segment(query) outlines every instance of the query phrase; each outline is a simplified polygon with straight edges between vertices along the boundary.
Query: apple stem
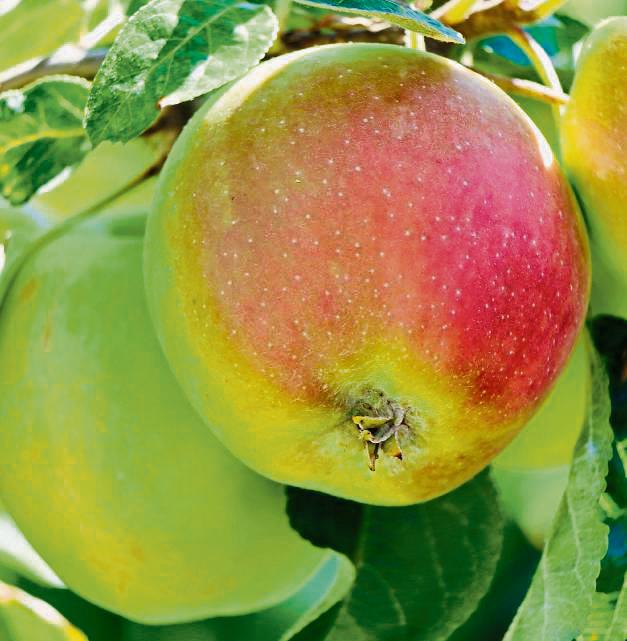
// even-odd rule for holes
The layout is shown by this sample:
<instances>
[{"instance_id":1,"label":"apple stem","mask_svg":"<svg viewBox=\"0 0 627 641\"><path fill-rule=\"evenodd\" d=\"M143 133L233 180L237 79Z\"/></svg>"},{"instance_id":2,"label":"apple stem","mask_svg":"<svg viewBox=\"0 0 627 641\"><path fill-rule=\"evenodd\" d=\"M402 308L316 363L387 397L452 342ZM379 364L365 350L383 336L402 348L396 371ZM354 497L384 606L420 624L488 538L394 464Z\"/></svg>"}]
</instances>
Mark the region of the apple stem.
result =
<instances>
[{"instance_id":1,"label":"apple stem","mask_svg":"<svg viewBox=\"0 0 627 641\"><path fill-rule=\"evenodd\" d=\"M358 437L364 442L369 469L374 472L379 454L385 443L394 437L396 448L393 456L402 461L403 454L398 435L402 432L411 433L411 428L406 422L406 409L397 402L385 398L384 394L380 392L379 396L381 400L382 409L377 410L369 401L363 400L355 404L351 419L359 431ZM355 413L364 409L370 412L366 415Z\"/></svg>"},{"instance_id":2,"label":"apple stem","mask_svg":"<svg viewBox=\"0 0 627 641\"><path fill-rule=\"evenodd\" d=\"M493 82L502 89L508 93L518 95L529 98L555 106L563 106L567 104L569 100L569 95L560 90L559 91L536 82L524 79L507 77L482 71L469 67L474 71L485 77Z\"/></svg>"}]
</instances>

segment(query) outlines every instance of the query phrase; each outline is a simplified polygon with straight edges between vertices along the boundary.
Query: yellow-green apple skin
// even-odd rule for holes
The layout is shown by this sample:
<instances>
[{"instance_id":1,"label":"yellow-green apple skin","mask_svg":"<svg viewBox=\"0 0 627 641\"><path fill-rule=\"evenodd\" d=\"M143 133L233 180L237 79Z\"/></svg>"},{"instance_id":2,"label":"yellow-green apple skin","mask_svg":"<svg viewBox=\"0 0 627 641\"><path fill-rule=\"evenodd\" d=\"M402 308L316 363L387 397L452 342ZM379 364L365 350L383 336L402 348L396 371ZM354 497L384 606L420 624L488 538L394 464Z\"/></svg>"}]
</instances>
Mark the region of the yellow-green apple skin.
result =
<instances>
[{"instance_id":1,"label":"yellow-green apple skin","mask_svg":"<svg viewBox=\"0 0 627 641\"><path fill-rule=\"evenodd\" d=\"M516 521L531 542L537 547L542 547L547 536L567 483L575 445L581 431L586 416L590 382L590 369L586 341L580 337L573 354L548 397L539 410L515 438L492 462L492 473L507 513Z\"/></svg>"},{"instance_id":2,"label":"yellow-green apple skin","mask_svg":"<svg viewBox=\"0 0 627 641\"><path fill-rule=\"evenodd\" d=\"M312 48L266 62L210 99L177 141L162 173L146 235L145 273L149 304L157 331L173 371L201 416L233 453L257 471L273 479L369 503L385 505L411 504L443 494L478 473L514 436L543 400L570 354L585 313L589 286L588 248L580 217L547 142L517 105L490 82L446 59L396 46L356 44ZM376 442L389 435L375 461Z\"/></svg>"},{"instance_id":3,"label":"yellow-green apple skin","mask_svg":"<svg viewBox=\"0 0 627 641\"><path fill-rule=\"evenodd\" d=\"M250 612L281 602L307 581L328 554L301 539L288 525L283 487L259 476L237 461L203 425L181 393L162 355L150 323L143 293L142 236L121 234L118 220L111 229L81 228L46 245L23 265L3 305L0 326L0 497L23 534L69 588L98 605L143 623L170 623Z\"/></svg>"},{"instance_id":4,"label":"yellow-green apple skin","mask_svg":"<svg viewBox=\"0 0 627 641\"><path fill-rule=\"evenodd\" d=\"M561 143L565 166L583 202L590 229L594 271L592 310L594 314L607 313L627 318L627 17L615 17L602 22L585 41L578 61L570 98L561 125Z\"/></svg>"}]
</instances>

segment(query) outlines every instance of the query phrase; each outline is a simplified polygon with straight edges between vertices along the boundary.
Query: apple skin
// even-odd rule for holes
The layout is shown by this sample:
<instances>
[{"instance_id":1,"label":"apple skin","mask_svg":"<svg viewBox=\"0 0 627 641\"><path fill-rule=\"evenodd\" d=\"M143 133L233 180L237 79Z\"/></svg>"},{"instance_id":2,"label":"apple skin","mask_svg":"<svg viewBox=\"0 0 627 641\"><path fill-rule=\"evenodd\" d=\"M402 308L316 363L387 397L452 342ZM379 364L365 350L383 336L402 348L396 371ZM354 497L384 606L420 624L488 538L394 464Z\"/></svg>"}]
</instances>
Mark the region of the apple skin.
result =
<instances>
[{"instance_id":1,"label":"apple skin","mask_svg":"<svg viewBox=\"0 0 627 641\"><path fill-rule=\"evenodd\" d=\"M590 364L585 340L583 336L577 342L575 350L555 384L550 394L537 412L514 439L493 461L493 466L501 469L518 470L551 468L570 465L576 443L586 416L590 382Z\"/></svg>"},{"instance_id":2,"label":"apple skin","mask_svg":"<svg viewBox=\"0 0 627 641\"><path fill-rule=\"evenodd\" d=\"M142 236L126 235L124 221L116 218L103 226L83 227L48 244L24 264L6 299L0 319L0 493L2 501L27 539L68 586L89 601L142 623L175 623L213 616L247 613L279 603L303 585L329 554L301 539L288 525L283 488L259 476L237 461L204 426L184 397L165 362L150 323L143 293Z\"/></svg>"},{"instance_id":3,"label":"apple skin","mask_svg":"<svg viewBox=\"0 0 627 641\"><path fill-rule=\"evenodd\" d=\"M577 342L574 352L547 399L536 414L514 439L492 462L492 477L498 489L505 510L518 525L532 544L541 549L549 532L568 480L574 449L585 420L590 384L590 365L586 342L583 336Z\"/></svg>"},{"instance_id":4,"label":"apple skin","mask_svg":"<svg viewBox=\"0 0 627 641\"><path fill-rule=\"evenodd\" d=\"M594 268L594 280L592 310L594 314L610 314L627 318L627 108L627 17L615 17L602 22L586 39L578 61L570 99L561 122L561 140L564 164L583 202L589 224Z\"/></svg>"},{"instance_id":5,"label":"apple skin","mask_svg":"<svg viewBox=\"0 0 627 641\"><path fill-rule=\"evenodd\" d=\"M530 418L566 362L584 318L589 288L589 255L582 221L548 144L527 116L496 86L449 60L396 46L356 44L313 48L267 61L211 98L177 140L161 175L145 245L145 278L151 314L170 366L199 413L235 456L269 478L373 504L402 505L427 500L453 489L481 470ZM402 438L403 461L386 447L371 472L354 418L370 403L372 415L384 415L389 401L402 405L411 431Z\"/></svg>"}]
</instances>

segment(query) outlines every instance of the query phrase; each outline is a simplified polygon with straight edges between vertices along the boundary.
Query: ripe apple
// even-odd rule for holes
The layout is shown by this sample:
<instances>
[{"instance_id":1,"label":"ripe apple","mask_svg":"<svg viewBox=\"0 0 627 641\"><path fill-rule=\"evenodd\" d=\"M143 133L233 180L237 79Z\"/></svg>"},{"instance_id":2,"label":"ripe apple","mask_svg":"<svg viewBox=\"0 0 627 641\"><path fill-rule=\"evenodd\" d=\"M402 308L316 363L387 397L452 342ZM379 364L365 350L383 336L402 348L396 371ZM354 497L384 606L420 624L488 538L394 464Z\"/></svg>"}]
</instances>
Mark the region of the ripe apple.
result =
<instances>
[{"instance_id":1,"label":"ripe apple","mask_svg":"<svg viewBox=\"0 0 627 641\"><path fill-rule=\"evenodd\" d=\"M589 287L589 258L584 229L575 205L547 142L520 108L493 84L450 60L392 45L355 44L312 48L266 62L210 98L177 141L162 173L146 237L145 277L152 318L173 371L201 416L233 453L258 472L276 480L374 504L401 505L426 500L451 490L477 473L512 439L541 403L570 354L585 313Z\"/></svg>"},{"instance_id":2,"label":"ripe apple","mask_svg":"<svg viewBox=\"0 0 627 641\"><path fill-rule=\"evenodd\" d=\"M288 525L283 488L253 473L225 450L190 408L161 354L144 301L141 261L142 236L131 233L136 226L116 217L98 225L83 226L49 243L26 261L7 295L0 318L0 496L21 531L67 586L85 598L133 620L149 623L172 623L213 616L247 613L281 602L304 584L328 554L301 539Z\"/></svg>"},{"instance_id":3,"label":"ripe apple","mask_svg":"<svg viewBox=\"0 0 627 641\"><path fill-rule=\"evenodd\" d=\"M505 509L535 546L541 548L547 536L567 483L575 445L585 420L590 382L590 365L585 340L580 337L573 354L544 404L515 438L492 462L492 474L500 493Z\"/></svg>"},{"instance_id":4,"label":"ripe apple","mask_svg":"<svg viewBox=\"0 0 627 641\"><path fill-rule=\"evenodd\" d=\"M561 125L561 137L564 163L582 199L589 223L593 260L595 265L592 310L596 314L610 314L627 318L627 17L615 17L601 23L585 41L578 61L570 98Z\"/></svg>"}]
</instances>

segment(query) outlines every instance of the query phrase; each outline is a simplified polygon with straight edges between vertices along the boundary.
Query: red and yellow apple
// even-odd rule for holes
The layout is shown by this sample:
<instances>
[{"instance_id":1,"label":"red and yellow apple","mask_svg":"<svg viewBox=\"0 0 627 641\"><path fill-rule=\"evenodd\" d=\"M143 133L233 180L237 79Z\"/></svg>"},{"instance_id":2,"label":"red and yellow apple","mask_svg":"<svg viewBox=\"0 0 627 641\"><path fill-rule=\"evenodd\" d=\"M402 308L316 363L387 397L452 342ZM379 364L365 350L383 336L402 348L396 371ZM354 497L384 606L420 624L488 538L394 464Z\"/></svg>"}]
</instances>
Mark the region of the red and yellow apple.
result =
<instances>
[{"instance_id":1,"label":"red and yellow apple","mask_svg":"<svg viewBox=\"0 0 627 641\"><path fill-rule=\"evenodd\" d=\"M448 59L395 46L357 44L313 48L270 60L212 96L179 138L162 173L145 243L145 279L153 321L173 371L200 415L232 452L249 466L272 479L374 504L401 505L426 500L451 490L477 473L513 438L542 402L569 357L586 311L589 286L589 252L580 216L547 142L516 104L491 83Z\"/></svg>"}]
</instances>

